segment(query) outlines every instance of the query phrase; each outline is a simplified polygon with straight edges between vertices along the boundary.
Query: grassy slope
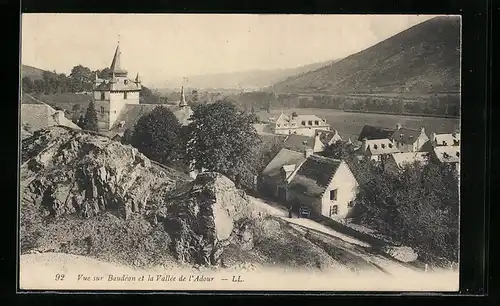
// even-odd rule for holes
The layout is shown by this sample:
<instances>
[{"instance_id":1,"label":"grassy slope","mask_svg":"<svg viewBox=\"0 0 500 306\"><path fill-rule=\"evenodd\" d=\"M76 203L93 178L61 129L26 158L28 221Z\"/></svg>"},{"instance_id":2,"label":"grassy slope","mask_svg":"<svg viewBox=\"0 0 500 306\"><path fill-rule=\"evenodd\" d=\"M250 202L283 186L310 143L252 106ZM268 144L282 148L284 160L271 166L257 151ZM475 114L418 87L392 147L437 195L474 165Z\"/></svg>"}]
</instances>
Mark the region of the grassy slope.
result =
<instances>
[{"instance_id":1,"label":"grassy slope","mask_svg":"<svg viewBox=\"0 0 500 306\"><path fill-rule=\"evenodd\" d=\"M43 74L44 70L34 67L26 65L22 65L21 68L21 77L25 77L25 76L29 77L33 80L42 79Z\"/></svg>"},{"instance_id":2,"label":"grassy slope","mask_svg":"<svg viewBox=\"0 0 500 306\"><path fill-rule=\"evenodd\" d=\"M438 17L412 27L378 44L335 63L297 77L293 77L276 84L272 90L276 92L308 92L319 91L331 94L340 93L357 93L378 92L383 93L406 92L412 93L443 92L455 92L459 90L460 78L460 17Z\"/></svg>"}]
</instances>

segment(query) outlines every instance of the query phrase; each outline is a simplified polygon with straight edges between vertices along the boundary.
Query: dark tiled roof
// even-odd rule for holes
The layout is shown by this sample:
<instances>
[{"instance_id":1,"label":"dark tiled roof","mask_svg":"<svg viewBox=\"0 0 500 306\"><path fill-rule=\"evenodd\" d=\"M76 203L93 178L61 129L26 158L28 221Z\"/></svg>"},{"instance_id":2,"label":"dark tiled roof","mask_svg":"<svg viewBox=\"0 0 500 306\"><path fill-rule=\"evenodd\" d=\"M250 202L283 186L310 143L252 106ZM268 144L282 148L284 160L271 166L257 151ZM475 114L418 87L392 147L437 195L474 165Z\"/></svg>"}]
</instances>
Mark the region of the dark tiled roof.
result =
<instances>
[{"instance_id":1,"label":"dark tiled roof","mask_svg":"<svg viewBox=\"0 0 500 306\"><path fill-rule=\"evenodd\" d=\"M314 197L321 196L324 192L338 168L341 162L342 161L315 155L311 155L302 165L291 181L289 187L297 191Z\"/></svg>"},{"instance_id":2,"label":"dark tiled roof","mask_svg":"<svg viewBox=\"0 0 500 306\"><path fill-rule=\"evenodd\" d=\"M278 152L278 153L265 168L262 172L262 175L273 177L278 176L281 172L281 168L285 165L294 165L298 166L300 164L306 159L303 153L298 152L284 148Z\"/></svg>"},{"instance_id":3,"label":"dark tiled roof","mask_svg":"<svg viewBox=\"0 0 500 306\"><path fill-rule=\"evenodd\" d=\"M293 134L288 136L285 140L283 144L283 147L291 150L300 152L304 152L305 149L313 149L314 145L314 139L315 138L306 136Z\"/></svg>"},{"instance_id":4,"label":"dark tiled roof","mask_svg":"<svg viewBox=\"0 0 500 306\"><path fill-rule=\"evenodd\" d=\"M379 139L384 139L391 138L395 130L387 128L369 125L365 125L362 130L359 136L358 140L361 141L365 138L368 140Z\"/></svg>"},{"instance_id":5,"label":"dark tiled roof","mask_svg":"<svg viewBox=\"0 0 500 306\"><path fill-rule=\"evenodd\" d=\"M416 141L419 136L421 132L420 130L411 129L402 127L394 132L392 138L395 141L401 143L408 144L412 144Z\"/></svg>"}]
</instances>

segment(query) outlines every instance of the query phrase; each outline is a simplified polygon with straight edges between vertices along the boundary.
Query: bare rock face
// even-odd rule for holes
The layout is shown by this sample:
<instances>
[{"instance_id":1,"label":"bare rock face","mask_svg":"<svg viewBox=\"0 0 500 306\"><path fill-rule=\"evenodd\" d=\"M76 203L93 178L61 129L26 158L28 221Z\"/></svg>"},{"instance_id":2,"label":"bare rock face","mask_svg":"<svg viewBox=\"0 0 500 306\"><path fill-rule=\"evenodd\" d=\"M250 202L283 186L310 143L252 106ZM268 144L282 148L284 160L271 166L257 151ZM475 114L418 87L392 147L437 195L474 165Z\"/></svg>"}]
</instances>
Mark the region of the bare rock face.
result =
<instances>
[{"instance_id":1,"label":"bare rock face","mask_svg":"<svg viewBox=\"0 0 500 306\"><path fill-rule=\"evenodd\" d=\"M165 229L173 239L172 249L177 258L181 261L202 265L219 265L219 258L223 251L225 246L229 244L235 232L239 232L239 221L251 217L251 204L245 193L236 189L234 183L226 177L217 173L203 173L198 175L195 181L184 186L173 192L170 196L166 215L163 219ZM246 237L247 241L252 238Z\"/></svg>"},{"instance_id":2,"label":"bare rock face","mask_svg":"<svg viewBox=\"0 0 500 306\"><path fill-rule=\"evenodd\" d=\"M39 204L47 210L49 214L56 217L68 214L74 214L84 217L94 216L102 211L111 211L126 219L134 212L143 212L148 202L161 203L163 196L178 185L187 182L189 178L170 169L157 165L133 148L94 133L78 131L58 126L35 132L33 136L22 141L21 151L21 197L23 205L32 204Z\"/></svg>"}]
</instances>

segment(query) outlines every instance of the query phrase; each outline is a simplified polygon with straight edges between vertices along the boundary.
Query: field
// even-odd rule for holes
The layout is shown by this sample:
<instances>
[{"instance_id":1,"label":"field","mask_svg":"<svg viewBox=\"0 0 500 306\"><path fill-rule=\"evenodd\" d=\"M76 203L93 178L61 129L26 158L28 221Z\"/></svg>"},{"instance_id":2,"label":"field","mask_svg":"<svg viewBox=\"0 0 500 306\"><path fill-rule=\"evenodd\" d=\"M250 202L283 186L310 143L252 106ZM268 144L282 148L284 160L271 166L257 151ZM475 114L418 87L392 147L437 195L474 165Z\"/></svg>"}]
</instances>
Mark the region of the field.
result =
<instances>
[{"instance_id":1,"label":"field","mask_svg":"<svg viewBox=\"0 0 500 306\"><path fill-rule=\"evenodd\" d=\"M391 128L395 128L398 123L406 127L416 129L423 127L428 135L433 132L438 133L450 133L460 128L460 120L456 119L429 117L405 116L383 114L361 113L345 112L337 110L325 109L315 109L294 108L282 110L287 114L294 112L298 114L313 114L323 118L331 125L332 129L337 129L340 135L344 138L350 137L352 141L356 140L364 125L368 124L373 125ZM279 117L281 110L273 110L269 113L262 111L256 112L261 120L268 120L269 117Z\"/></svg>"}]
</instances>

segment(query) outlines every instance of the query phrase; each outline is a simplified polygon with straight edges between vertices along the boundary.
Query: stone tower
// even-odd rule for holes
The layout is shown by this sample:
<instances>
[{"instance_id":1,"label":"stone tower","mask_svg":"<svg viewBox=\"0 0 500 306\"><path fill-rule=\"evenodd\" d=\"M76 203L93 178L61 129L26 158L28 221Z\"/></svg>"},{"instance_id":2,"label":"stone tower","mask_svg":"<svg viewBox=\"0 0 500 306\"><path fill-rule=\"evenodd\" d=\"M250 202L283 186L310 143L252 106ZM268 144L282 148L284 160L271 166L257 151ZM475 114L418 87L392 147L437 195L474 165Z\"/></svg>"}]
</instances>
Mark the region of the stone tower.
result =
<instances>
[{"instance_id":1,"label":"stone tower","mask_svg":"<svg viewBox=\"0 0 500 306\"><path fill-rule=\"evenodd\" d=\"M118 43L110 68L109 74L102 79L99 79L96 73L93 89L93 99L98 116L100 130L109 130L115 123L122 109L128 104L139 104L139 94L141 90L141 82L138 73L134 80L128 79L128 72L121 65L121 56L120 45Z\"/></svg>"}]
</instances>

